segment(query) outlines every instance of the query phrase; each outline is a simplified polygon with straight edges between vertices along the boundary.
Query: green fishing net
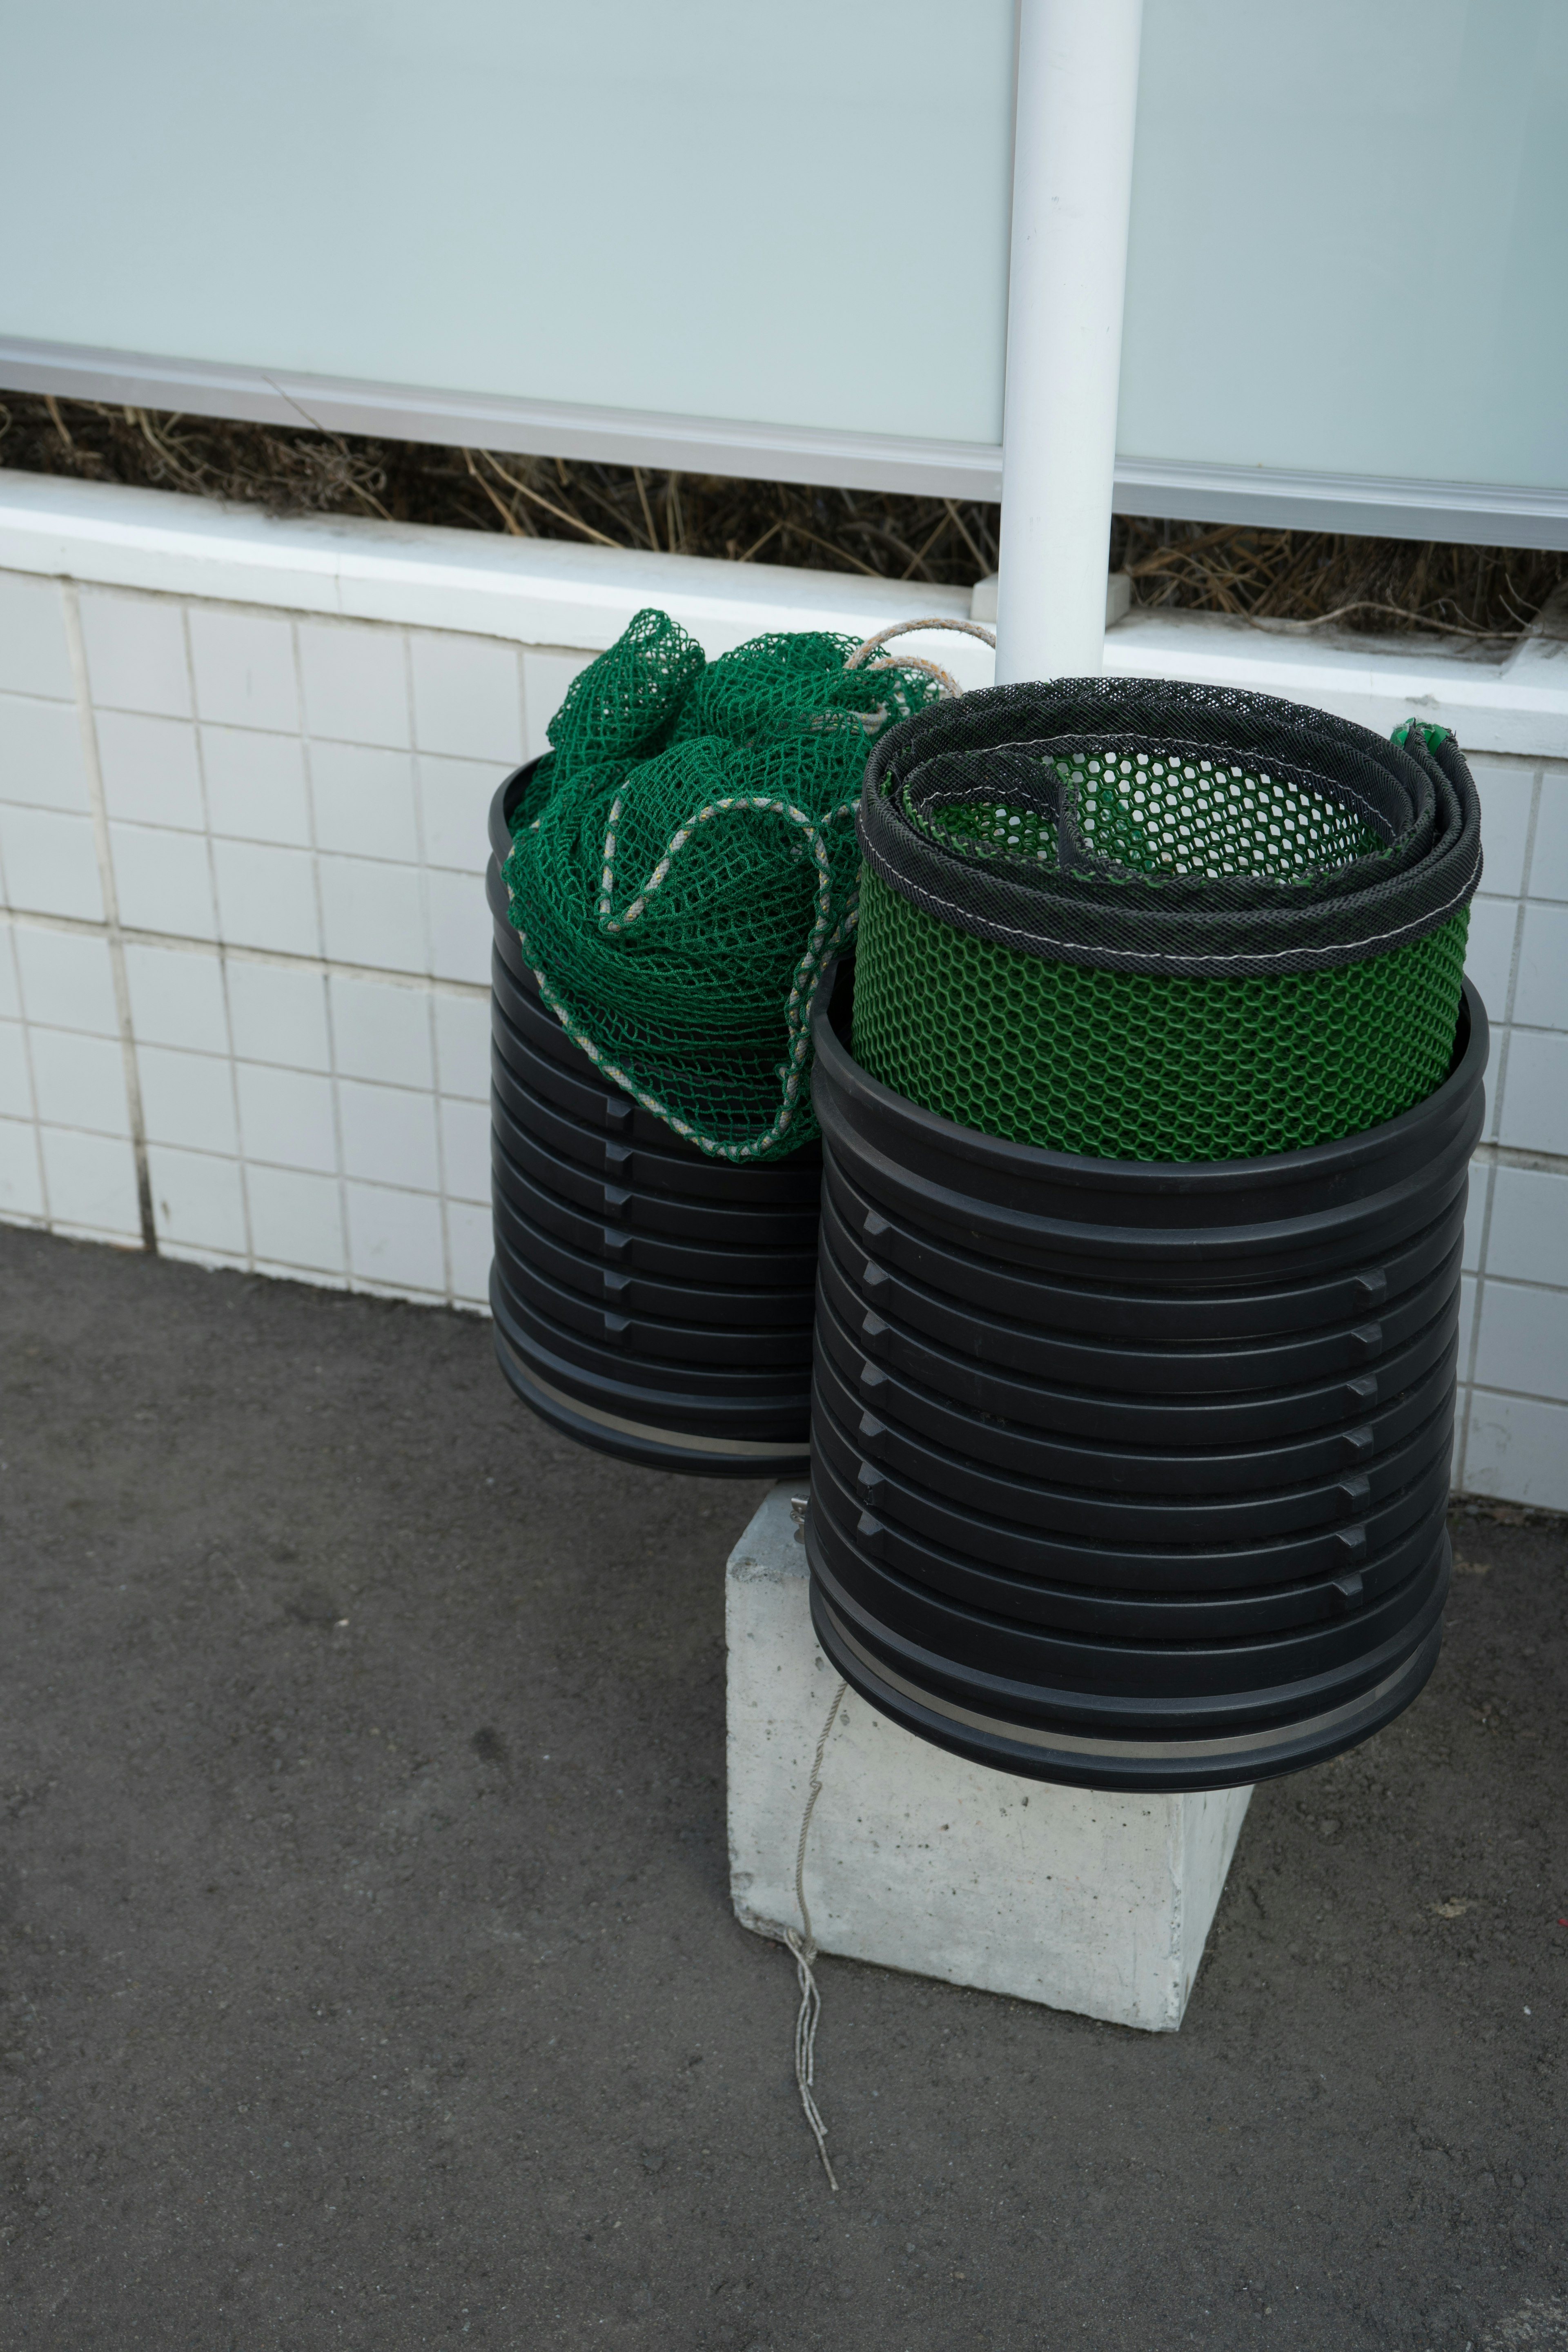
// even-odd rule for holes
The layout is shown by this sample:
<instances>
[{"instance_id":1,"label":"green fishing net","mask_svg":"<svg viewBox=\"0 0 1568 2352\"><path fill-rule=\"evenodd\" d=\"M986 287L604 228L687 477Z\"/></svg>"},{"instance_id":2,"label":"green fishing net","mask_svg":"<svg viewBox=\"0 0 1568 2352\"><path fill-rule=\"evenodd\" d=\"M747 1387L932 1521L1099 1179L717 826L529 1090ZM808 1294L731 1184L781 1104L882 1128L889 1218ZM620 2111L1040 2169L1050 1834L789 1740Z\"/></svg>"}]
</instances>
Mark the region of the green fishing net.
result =
<instances>
[{"instance_id":1,"label":"green fishing net","mask_svg":"<svg viewBox=\"0 0 1568 2352\"><path fill-rule=\"evenodd\" d=\"M1216 1160L1296 1150L1362 1131L1421 1102L1447 1075L1455 1047L1470 899L1480 874L1479 810L1472 778L1447 729L1403 727L1391 742L1327 713L1228 688L1101 677L1016 686L968 696L916 718L873 747L858 824L867 863L858 924L852 1044L861 1066L910 1101L987 1134L1074 1154L1152 1160Z\"/></svg>"},{"instance_id":2,"label":"green fishing net","mask_svg":"<svg viewBox=\"0 0 1568 2352\"><path fill-rule=\"evenodd\" d=\"M807 1081L810 1007L825 964L855 929L859 860L854 814L869 748L886 730L937 700L945 689L927 666L885 655L861 664L855 639L822 632L764 635L713 660L668 614L648 608L574 680L548 730L552 747L512 818L513 848L504 868L511 919L544 997L575 1043L611 1080L704 1150L732 1161L772 1160L817 1135Z\"/></svg>"}]
</instances>

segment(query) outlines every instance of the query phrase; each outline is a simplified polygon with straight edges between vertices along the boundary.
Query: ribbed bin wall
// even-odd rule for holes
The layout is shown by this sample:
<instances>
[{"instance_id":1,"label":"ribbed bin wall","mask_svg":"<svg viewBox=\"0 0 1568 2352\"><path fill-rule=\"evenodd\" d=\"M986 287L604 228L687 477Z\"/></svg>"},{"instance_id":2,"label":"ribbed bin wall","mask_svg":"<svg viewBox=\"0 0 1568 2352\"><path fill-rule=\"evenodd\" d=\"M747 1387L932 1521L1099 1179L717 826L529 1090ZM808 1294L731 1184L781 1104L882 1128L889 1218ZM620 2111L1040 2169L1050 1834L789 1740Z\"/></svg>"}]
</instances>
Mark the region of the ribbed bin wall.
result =
<instances>
[{"instance_id":1,"label":"ribbed bin wall","mask_svg":"<svg viewBox=\"0 0 1568 2352\"><path fill-rule=\"evenodd\" d=\"M992 1138L920 1108L866 1075L850 1054L852 972L842 966L817 1003L814 1087L826 1158L807 1544L818 1638L847 1680L881 1710L938 1744L1004 1769L1085 1786L1177 1790L1242 1784L1317 1761L1362 1739L1408 1705L1435 1664L1450 1564L1445 1522L1452 1441L1461 1247L1469 1156L1480 1130L1489 1031L1479 996L1467 985L1450 1074L1415 1110L1345 1140L1246 1160L1177 1163L1078 1158Z\"/></svg>"},{"instance_id":2,"label":"ribbed bin wall","mask_svg":"<svg viewBox=\"0 0 1568 2352\"><path fill-rule=\"evenodd\" d=\"M732 1166L699 1152L601 1075L543 1003L509 919L501 866L510 849L510 819L532 771L525 767L508 780L491 803L487 891L496 929L492 970L492 1191L495 1255L490 1286L498 1356L511 1386L538 1414L585 1444L650 1465L728 1475L786 1475L804 1466L807 1451L812 1315L821 1177L820 1146L764 1167Z\"/></svg>"}]
</instances>

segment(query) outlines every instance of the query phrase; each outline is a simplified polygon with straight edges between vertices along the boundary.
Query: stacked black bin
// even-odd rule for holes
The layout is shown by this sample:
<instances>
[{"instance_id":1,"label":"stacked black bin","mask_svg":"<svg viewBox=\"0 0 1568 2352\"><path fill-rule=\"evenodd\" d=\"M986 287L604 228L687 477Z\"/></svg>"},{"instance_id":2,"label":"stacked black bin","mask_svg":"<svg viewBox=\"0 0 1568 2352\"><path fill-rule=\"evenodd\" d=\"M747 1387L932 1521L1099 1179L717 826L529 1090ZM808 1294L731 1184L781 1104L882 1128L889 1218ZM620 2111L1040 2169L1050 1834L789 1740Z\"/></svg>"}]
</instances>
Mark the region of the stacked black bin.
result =
<instances>
[{"instance_id":1,"label":"stacked black bin","mask_svg":"<svg viewBox=\"0 0 1568 2352\"><path fill-rule=\"evenodd\" d=\"M598 1450L662 1467L733 1475L788 1475L805 1466L821 1157L816 1144L766 1168L736 1167L701 1154L601 1076L543 1003L510 921L500 867L510 850L509 820L532 771L521 769L499 790L491 804L487 891L495 925L492 967L492 1187L495 1256L490 1286L499 1358L515 1391L542 1418Z\"/></svg>"},{"instance_id":2,"label":"stacked black bin","mask_svg":"<svg viewBox=\"0 0 1568 2352\"><path fill-rule=\"evenodd\" d=\"M1238 1785L1319 1760L1364 1738L1408 1704L1435 1663L1450 1563L1446 1528L1468 1162L1483 1119L1487 1020L1468 985L1451 1075L1436 1095L1405 1116L1345 1141L1256 1160L1183 1165L1083 1160L991 1139L921 1110L868 1077L849 1055L849 974L818 1000L813 1092L826 1146L807 1544L818 1638L847 1678L879 1708L938 1744L997 1768L1089 1787L1175 1789Z\"/></svg>"}]
</instances>

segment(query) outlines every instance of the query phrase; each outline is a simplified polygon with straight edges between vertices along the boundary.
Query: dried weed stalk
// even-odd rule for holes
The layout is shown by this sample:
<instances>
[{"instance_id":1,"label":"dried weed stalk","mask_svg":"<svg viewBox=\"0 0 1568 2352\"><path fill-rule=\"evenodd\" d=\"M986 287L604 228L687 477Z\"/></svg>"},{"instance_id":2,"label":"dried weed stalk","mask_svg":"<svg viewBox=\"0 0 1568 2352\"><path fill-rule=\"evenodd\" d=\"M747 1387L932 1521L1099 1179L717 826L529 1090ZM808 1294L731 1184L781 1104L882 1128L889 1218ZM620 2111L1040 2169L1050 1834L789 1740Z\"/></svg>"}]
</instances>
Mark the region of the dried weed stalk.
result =
<instances>
[{"instance_id":1,"label":"dried weed stalk","mask_svg":"<svg viewBox=\"0 0 1568 2352\"><path fill-rule=\"evenodd\" d=\"M814 488L396 442L12 394L0 405L0 467L156 487L258 505L270 513L337 512L762 563L860 572L872 577L967 587L997 566L999 510L982 501ZM1386 635L1423 631L1471 640L1516 639L1568 576L1568 555L1117 518L1110 561L1131 574L1138 604L1230 614L1260 627L1299 632L1335 628Z\"/></svg>"}]
</instances>

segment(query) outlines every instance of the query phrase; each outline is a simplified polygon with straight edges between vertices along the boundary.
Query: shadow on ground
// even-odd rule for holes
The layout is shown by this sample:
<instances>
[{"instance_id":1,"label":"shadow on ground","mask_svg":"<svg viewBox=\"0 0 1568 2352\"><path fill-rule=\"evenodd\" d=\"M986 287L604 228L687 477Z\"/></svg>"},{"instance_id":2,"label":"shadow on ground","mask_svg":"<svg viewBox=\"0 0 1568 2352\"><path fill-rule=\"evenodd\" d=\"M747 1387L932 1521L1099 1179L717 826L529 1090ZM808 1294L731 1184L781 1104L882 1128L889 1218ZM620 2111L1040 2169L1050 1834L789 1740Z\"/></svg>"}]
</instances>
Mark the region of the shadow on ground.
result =
<instances>
[{"instance_id":1,"label":"shadow on ground","mask_svg":"<svg viewBox=\"0 0 1568 2352\"><path fill-rule=\"evenodd\" d=\"M722 1560L763 1490L646 1475L574 1450L512 1403L479 1320L170 1265L0 1229L4 1591L4 2164L11 2344L114 2352L395 2352L436 2346L1026 2352L1568 2346L1562 2215L1568 1873L1563 1851L1568 1543L1562 1527L1458 1517L1458 1575L1437 1678L1409 1716L1355 1756L1258 1791L1183 2033L1158 2039L837 1961L824 1962L819 2087L844 2189L826 2192L789 2073L794 1969L728 1914L723 1812Z\"/></svg>"}]
</instances>

